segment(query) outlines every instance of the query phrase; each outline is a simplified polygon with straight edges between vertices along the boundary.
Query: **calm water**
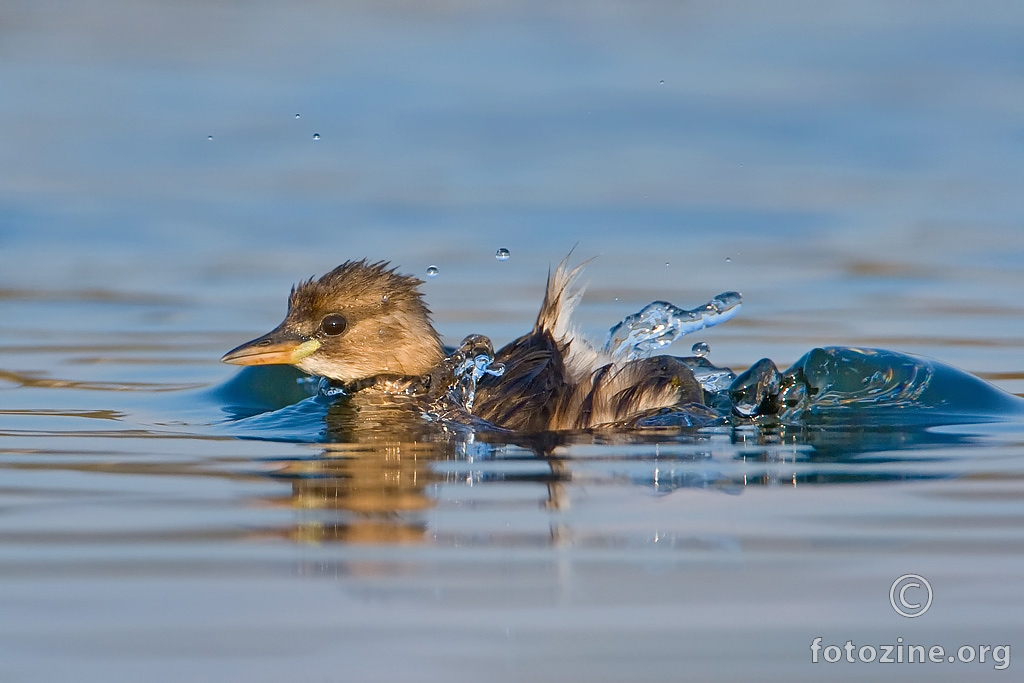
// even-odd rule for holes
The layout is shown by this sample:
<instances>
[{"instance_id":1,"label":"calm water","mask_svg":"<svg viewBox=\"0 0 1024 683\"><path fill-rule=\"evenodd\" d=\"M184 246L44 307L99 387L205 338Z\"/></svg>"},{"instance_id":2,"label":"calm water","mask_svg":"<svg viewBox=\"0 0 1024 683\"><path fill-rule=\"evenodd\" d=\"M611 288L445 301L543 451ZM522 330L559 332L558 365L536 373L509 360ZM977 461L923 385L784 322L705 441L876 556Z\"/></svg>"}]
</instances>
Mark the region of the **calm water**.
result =
<instances>
[{"instance_id":1,"label":"calm water","mask_svg":"<svg viewBox=\"0 0 1024 683\"><path fill-rule=\"evenodd\" d=\"M220 354L278 324L290 284L355 257L386 258L415 274L440 269L424 288L447 344L475 331L503 343L530 327L547 272L574 244L591 283L577 320L592 337L655 298L689 308L726 289L745 293L738 318L675 345L676 354L706 340L712 362L739 370L766 356L785 368L813 346L837 344L890 348L940 359L1024 395L1024 47L1024 10L1019 3L860 2L840 10L806 4L551 3L518 10L495 4L191 2L10 2L0 7L0 677L2 681L678 680L1011 679L1020 664L883 664L811 662L811 642L943 646L1024 646L1024 422L811 434L721 430L572 443L545 461L517 446L463 439L419 444L401 436L333 444L324 424L278 417L231 422L238 401L274 407L295 401L293 376L241 389ZM892 581L911 572L928 578L935 601L921 618L903 619L888 604Z\"/></svg>"}]
</instances>

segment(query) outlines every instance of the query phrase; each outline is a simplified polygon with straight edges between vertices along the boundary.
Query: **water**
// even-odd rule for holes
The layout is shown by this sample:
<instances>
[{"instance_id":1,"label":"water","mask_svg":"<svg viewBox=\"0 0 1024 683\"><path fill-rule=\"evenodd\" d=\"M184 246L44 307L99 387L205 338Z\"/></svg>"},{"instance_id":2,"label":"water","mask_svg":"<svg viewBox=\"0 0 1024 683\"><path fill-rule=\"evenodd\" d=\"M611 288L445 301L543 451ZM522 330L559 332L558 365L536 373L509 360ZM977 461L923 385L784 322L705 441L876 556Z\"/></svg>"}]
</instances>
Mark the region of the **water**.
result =
<instances>
[{"instance_id":1,"label":"water","mask_svg":"<svg viewBox=\"0 0 1024 683\"><path fill-rule=\"evenodd\" d=\"M743 314L701 333L714 356L688 359L705 389L720 394L761 358L771 359L782 381L793 366L814 370L813 348L892 349L962 369L1012 394L1024 394L1024 250L1020 105L1022 11L1017 4L859 2L855 15L819 2L740 6L613 3L401 11L369 4L133 3L7 3L0 27L0 123L0 464L0 681L552 680L969 680L1014 676L986 664L812 664L810 644L890 644L1022 646L1024 429L1001 409L939 424L812 424L775 418L687 431L583 435L548 444L513 444L492 434L419 420L404 396L370 407L327 396L286 367L249 372L218 363L222 353L278 324L291 285L351 258L388 259L420 278L432 262L445 271L422 285L438 328L453 348L472 333L502 344L527 331L535 318L546 273L574 246L590 284L576 320L592 339L654 300L689 306L717 292L743 291ZM888 604L891 584L908 572L926 577L935 593L928 613L906 620ZM863 389L900 400L901 377L870 374ZM687 357L693 337L658 350ZM497 244L516 257L498 262Z\"/></svg>"},{"instance_id":2,"label":"water","mask_svg":"<svg viewBox=\"0 0 1024 683\"><path fill-rule=\"evenodd\" d=\"M741 305L741 295L737 292L724 292L707 303L690 310L683 310L668 302L658 301L649 304L639 311L628 316L610 329L603 350L616 359L632 360L650 356L660 349L674 342L684 335L726 322L739 312Z\"/></svg>"}]
</instances>

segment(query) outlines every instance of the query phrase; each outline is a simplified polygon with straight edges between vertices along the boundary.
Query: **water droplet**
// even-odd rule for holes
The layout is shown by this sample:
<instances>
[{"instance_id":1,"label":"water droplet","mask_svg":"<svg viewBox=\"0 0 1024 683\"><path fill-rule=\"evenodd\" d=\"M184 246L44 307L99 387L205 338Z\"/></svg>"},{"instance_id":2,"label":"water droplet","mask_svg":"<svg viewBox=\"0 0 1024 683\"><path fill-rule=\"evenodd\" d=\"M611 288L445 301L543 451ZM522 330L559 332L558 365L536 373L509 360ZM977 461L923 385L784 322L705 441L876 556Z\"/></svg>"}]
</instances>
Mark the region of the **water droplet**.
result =
<instances>
[{"instance_id":1,"label":"water droplet","mask_svg":"<svg viewBox=\"0 0 1024 683\"><path fill-rule=\"evenodd\" d=\"M732 259L728 257L725 259L726 263L731 263Z\"/></svg>"},{"instance_id":2,"label":"water droplet","mask_svg":"<svg viewBox=\"0 0 1024 683\"><path fill-rule=\"evenodd\" d=\"M439 274L439 269L434 265L430 265L426 270L427 276L430 278L434 278Z\"/></svg>"},{"instance_id":3,"label":"water droplet","mask_svg":"<svg viewBox=\"0 0 1024 683\"><path fill-rule=\"evenodd\" d=\"M207 138L208 141L212 141L214 139L212 135L208 135Z\"/></svg>"},{"instance_id":4,"label":"water droplet","mask_svg":"<svg viewBox=\"0 0 1024 683\"><path fill-rule=\"evenodd\" d=\"M659 83L659 85L664 85L665 83L665 81L664 80L660 80Z\"/></svg>"},{"instance_id":5,"label":"water droplet","mask_svg":"<svg viewBox=\"0 0 1024 683\"><path fill-rule=\"evenodd\" d=\"M313 138L313 140L320 140L320 136L321 137L319 133L314 133Z\"/></svg>"},{"instance_id":6,"label":"water droplet","mask_svg":"<svg viewBox=\"0 0 1024 683\"><path fill-rule=\"evenodd\" d=\"M670 262L665 262L665 267L670 267Z\"/></svg>"},{"instance_id":7,"label":"water droplet","mask_svg":"<svg viewBox=\"0 0 1024 683\"><path fill-rule=\"evenodd\" d=\"M300 119L301 117L302 116L298 113L295 114L295 119Z\"/></svg>"},{"instance_id":8,"label":"water droplet","mask_svg":"<svg viewBox=\"0 0 1024 683\"><path fill-rule=\"evenodd\" d=\"M506 248L499 248L495 254L495 258L499 261L505 261L509 260L510 256L510 251Z\"/></svg>"},{"instance_id":9,"label":"water droplet","mask_svg":"<svg viewBox=\"0 0 1024 683\"><path fill-rule=\"evenodd\" d=\"M691 347L691 351L694 356L702 358L707 356L710 352L710 346L705 342L697 342Z\"/></svg>"},{"instance_id":10,"label":"water droplet","mask_svg":"<svg viewBox=\"0 0 1024 683\"><path fill-rule=\"evenodd\" d=\"M615 301L619 301L619 297L615 297L614 300Z\"/></svg>"}]
</instances>

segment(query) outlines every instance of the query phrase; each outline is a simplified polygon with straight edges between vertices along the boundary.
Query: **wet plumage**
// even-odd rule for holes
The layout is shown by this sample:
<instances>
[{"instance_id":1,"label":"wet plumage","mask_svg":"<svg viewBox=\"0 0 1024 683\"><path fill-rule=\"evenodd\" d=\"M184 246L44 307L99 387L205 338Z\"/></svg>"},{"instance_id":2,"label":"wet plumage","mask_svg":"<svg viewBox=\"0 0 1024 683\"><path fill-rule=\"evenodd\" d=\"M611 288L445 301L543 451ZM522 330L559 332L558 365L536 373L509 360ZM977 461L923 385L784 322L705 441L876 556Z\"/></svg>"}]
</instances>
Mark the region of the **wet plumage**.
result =
<instances>
[{"instance_id":1,"label":"wet plumage","mask_svg":"<svg viewBox=\"0 0 1024 683\"><path fill-rule=\"evenodd\" d=\"M572 289L581 268L569 269L564 260L549 277L544 299L533 330L498 350L494 360L506 368L502 376L484 376L478 383L472 414L500 427L523 432L562 430L629 428L647 416L701 402L703 393L689 368L675 357L661 356L633 361L616 361L593 347L573 326L570 318L583 292ZM372 384L379 378L428 376L444 359L441 343L419 289L422 280L397 273L389 264L349 261L320 278L301 283L292 289L287 317L275 330L226 354L223 361L243 365L289 363L309 373L360 386Z\"/></svg>"}]
</instances>

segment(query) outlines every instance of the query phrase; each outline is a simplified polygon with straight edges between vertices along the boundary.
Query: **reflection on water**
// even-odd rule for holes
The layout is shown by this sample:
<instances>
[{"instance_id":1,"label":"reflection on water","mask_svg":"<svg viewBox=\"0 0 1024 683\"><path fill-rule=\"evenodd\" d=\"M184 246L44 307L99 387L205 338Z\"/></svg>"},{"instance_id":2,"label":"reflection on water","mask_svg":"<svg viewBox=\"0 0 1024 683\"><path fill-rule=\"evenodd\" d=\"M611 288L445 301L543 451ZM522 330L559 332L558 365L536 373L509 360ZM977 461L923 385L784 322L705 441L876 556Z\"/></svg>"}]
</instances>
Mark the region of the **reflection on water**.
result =
<instances>
[{"instance_id":1,"label":"reflection on water","mask_svg":"<svg viewBox=\"0 0 1024 683\"><path fill-rule=\"evenodd\" d=\"M288 286L350 258L386 259L423 277L435 324L450 345L476 332L500 345L527 331L537 311L548 267L575 244L591 283L577 320L591 339L651 301L702 302L716 292L743 291L743 314L666 352L699 355L714 391L761 359L803 370L806 387L836 397L815 375L814 348L890 349L939 360L1023 396L1024 166L1019 144L1022 6L863 0L854 11L831 3L444 3L62 2L39 0L0 7L0 632L0 681L439 681L867 679L984 680L987 665L810 665L810 639L836 643L1019 644L1024 625L1024 425L952 374L928 383L963 418L907 424L836 420L842 401L809 420L758 416L700 430L665 427L632 434L567 434L513 443L499 433L422 420L411 403L327 400L290 368L238 373L216 362L222 352L280 319ZM910 572L929 578L935 607L919 619L901 619L887 602L892 579ZM859 388L896 397L925 374L892 372ZM772 387L770 367L751 386Z\"/></svg>"},{"instance_id":2,"label":"reflection on water","mask_svg":"<svg viewBox=\"0 0 1024 683\"><path fill-rule=\"evenodd\" d=\"M470 334L426 382L376 382L362 389L307 377L287 366L246 367L207 395L231 417L215 427L221 435L326 445L316 456L265 464L267 478L290 483L290 495L275 494L267 501L297 511L296 524L270 532L301 543L417 544L466 547L518 545L528 539L531 546L561 545L572 530L563 520L550 519L546 528L466 534L444 530L429 520L433 509L470 497L476 506L502 499L502 491L518 486L535 491L527 504L556 512L568 508L576 486L635 487L663 496L686 488L738 495L748 488L859 485L950 479L961 475L964 455L978 440L973 431L980 422L1019 424L1024 401L956 368L934 361L885 350L838 347L812 349L783 374L765 358L738 375L699 356L681 359L699 374L714 427L679 426L678 421L651 419L640 429L518 433L498 428L470 415L477 379L490 372L492 389L500 389L504 368L495 364L488 338ZM659 334L637 314L636 344ZM966 425L962 431L935 431L935 427ZM597 448L598 458L580 455L585 448ZM524 500L508 507L520 510Z\"/></svg>"},{"instance_id":3,"label":"reflection on water","mask_svg":"<svg viewBox=\"0 0 1024 683\"><path fill-rule=\"evenodd\" d=\"M270 502L287 505L297 510L315 511L315 518L298 523L288 534L292 540L300 542L389 543L419 543L427 540L428 528L420 513L435 504L429 494L431 486L437 479L431 468L432 461L443 459L445 447L434 444L401 443L397 442L369 445L337 445L327 449L315 460L299 460L283 464L269 476L290 482L291 494Z\"/></svg>"},{"instance_id":4,"label":"reflection on water","mask_svg":"<svg viewBox=\"0 0 1024 683\"><path fill-rule=\"evenodd\" d=\"M713 428L549 433L533 436L469 429L462 425L425 418L425 403L417 396L364 392L325 401L323 396L308 397L296 404L227 424L259 429L265 439L276 430L317 429L306 436L327 443L315 456L265 463L265 477L291 485L290 493L270 496L266 502L295 509L298 519L294 526L277 532L296 542L425 543L464 547L517 545L530 537L530 545L562 544L568 531L563 521L552 520L547 528L510 534L491 528L486 535L453 533L431 524L427 511L471 499L474 508L504 499L501 491L524 486L533 494L510 505L510 513L527 505L556 511L568 508L574 487L632 487L662 495L689 488L736 495L751 487L801 487L937 480L962 476L964 452L981 441L970 425L960 431L935 431L935 421L905 415L902 424L867 424L846 414L839 424L813 423L802 425L744 423ZM266 386L253 376L295 379L278 369L247 369L227 386ZM317 408L301 411L303 420L294 420L297 406ZM907 410L901 403L889 405L890 410ZM277 438L300 440L295 432Z\"/></svg>"}]
</instances>

